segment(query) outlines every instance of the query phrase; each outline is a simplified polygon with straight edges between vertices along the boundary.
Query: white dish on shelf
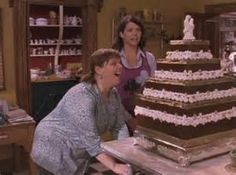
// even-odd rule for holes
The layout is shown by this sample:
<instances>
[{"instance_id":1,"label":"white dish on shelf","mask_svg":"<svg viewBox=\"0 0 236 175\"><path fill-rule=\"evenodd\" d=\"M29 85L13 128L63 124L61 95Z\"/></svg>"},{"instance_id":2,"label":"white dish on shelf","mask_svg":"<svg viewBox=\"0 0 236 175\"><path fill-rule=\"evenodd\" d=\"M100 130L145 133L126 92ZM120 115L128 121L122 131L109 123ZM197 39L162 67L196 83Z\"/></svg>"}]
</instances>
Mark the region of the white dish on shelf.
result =
<instances>
[{"instance_id":1,"label":"white dish on shelf","mask_svg":"<svg viewBox=\"0 0 236 175\"><path fill-rule=\"evenodd\" d=\"M81 44L81 39L80 38L76 38L74 39L75 43L80 44Z\"/></svg>"},{"instance_id":2,"label":"white dish on shelf","mask_svg":"<svg viewBox=\"0 0 236 175\"><path fill-rule=\"evenodd\" d=\"M30 73L33 74L39 74L40 70L41 69L30 69Z\"/></svg>"},{"instance_id":3,"label":"white dish on shelf","mask_svg":"<svg viewBox=\"0 0 236 175\"><path fill-rule=\"evenodd\" d=\"M48 20L45 18L37 18L36 21L36 25L48 25Z\"/></svg>"}]
</instances>

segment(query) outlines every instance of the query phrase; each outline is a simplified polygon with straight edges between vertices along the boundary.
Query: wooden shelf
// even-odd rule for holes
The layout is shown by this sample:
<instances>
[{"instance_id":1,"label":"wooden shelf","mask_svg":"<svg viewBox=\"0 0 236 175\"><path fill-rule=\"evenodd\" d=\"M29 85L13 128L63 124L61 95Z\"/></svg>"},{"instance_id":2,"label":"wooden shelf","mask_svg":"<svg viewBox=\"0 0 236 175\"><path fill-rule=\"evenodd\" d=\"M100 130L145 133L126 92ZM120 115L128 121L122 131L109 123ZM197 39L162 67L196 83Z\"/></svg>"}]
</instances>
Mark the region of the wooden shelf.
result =
<instances>
[{"instance_id":1,"label":"wooden shelf","mask_svg":"<svg viewBox=\"0 0 236 175\"><path fill-rule=\"evenodd\" d=\"M63 27L74 28L75 27L79 27L79 28L84 26L82 25L63 25Z\"/></svg>"},{"instance_id":2,"label":"wooden shelf","mask_svg":"<svg viewBox=\"0 0 236 175\"><path fill-rule=\"evenodd\" d=\"M59 27L61 25L30 25L30 27L50 27L48 28L53 27Z\"/></svg>"},{"instance_id":3,"label":"wooden shelf","mask_svg":"<svg viewBox=\"0 0 236 175\"><path fill-rule=\"evenodd\" d=\"M57 44L58 43L55 43L51 44L31 44L28 46L56 46Z\"/></svg>"},{"instance_id":4,"label":"wooden shelf","mask_svg":"<svg viewBox=\"0 0 236 175\"><path fill-rule=\"evenodd\" d=\"M30 46L55 46L59 44L59 43L56 43L52 44L30 44ZM69 44L65 43L63 44L61 44L59 45L72 46L82 45L82 43L73 43Z\"/></svg>"},{"instance_id":5,"label":"wooden shelf","mask_svg":"<svg viewBox=\"0 0 236 175\"><path fill-rule=\"evenodd\" d=\"M59 45L66 46L71 46L84 45L81 43L70 43L72 44L66 43L61 44Z\"/></svg>"},{"instance_id":6,"label":"wooden shelf","mask_svg":"<svg viewBox=\"0 0 236 175\"><path fill-rule=\"evenodd\" d=\"M56 54L50 55L44 55L38 54L40 55L30 55L30 57L54 57L55 55ZM60 54L57 56L82 56L82 54Z\"/></svg>"},{"instance_id":7,"label":"wooden shelf","mask_svg":"<svg viewBox=\"0 0 236 175\"><path fill-rule=\"evenodd\" d=\"M56 54L50 55L49 54L47 55L37 54L39 55L30 55L30 57L54 57L55 55Z\"/></svg>"},{"instance_id":8,"label":"wooden shelf","mask_svg":"<svg viewBox=\"0 0 236 175\"><path fill-rule=\"evenodd\" d=\"M60 27L60 25L30 25L30 27L50 27L48 28L53 27ZM63 25L63 27L74 28L79 28L84 26L82 25Z\"/></svg>"}]
</instances>

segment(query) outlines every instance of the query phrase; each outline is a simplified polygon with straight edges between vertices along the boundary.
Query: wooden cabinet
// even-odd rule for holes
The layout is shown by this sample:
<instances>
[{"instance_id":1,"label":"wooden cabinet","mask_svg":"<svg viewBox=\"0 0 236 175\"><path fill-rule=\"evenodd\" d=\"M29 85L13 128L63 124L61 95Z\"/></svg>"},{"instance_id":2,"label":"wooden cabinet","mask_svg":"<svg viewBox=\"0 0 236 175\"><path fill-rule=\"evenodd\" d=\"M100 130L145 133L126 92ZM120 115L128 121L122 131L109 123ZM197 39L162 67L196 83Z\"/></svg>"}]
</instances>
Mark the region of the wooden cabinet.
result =
<instances>
[{"instance_id":1,"label":"wooden cabinet","mask_svg":"<svg viewBox=\"0 0 236 175\"><path fill-rule=\"evenodd\" d=\"M212 49L215 56L216 57L222 58L226 58L227 59L229 54L236 51L236 15L228 13L229 14L225 13L226 14L220 14L213 17L209 18L205 21L208 31L206 31L206 35L207 39L209 39L212 45Z\"/></svg>"},{"instance_id":2,"label":"wooden cabinet","mask_svg":"<svg viewBox=\"0 0 236 175\"><path fill-rule=\"evenodd\" d=\"M30 68L38 67L44 69L50 62L55 69L57 65L61 65L64 69L68 64L78 63L82 65L84 73L86 72L88 67L88 61L87 59L94 50L96 50L97 44L97 14L102 2L101 0L23 0L14 0L9 4L13 6L14 12L14 32L15 36L16 76L17 91L16 94L18 105L30 113L32 112L31 103L31 98L33 96L31 89L31 85ZM71 22L67 23L65 20L71 18ZM78 22L74 22L75 18L75 16ZM41 23L36 21L40 21L42 17ZM47 21L45 22L44 17Z\"/></svg>"},{"instance_id":3,"label":"wooden cabinet","mask_svg":"<svg viewBox=\"0 0 236 175\"><path fill-rule=\"evenodd\" d=\"M34 164L31 160L30 155L33 139L33 136L35 128L35 122L21 122L23 123L18 123L10 124L8 123L0 126L0 146L5 145L13 144L18 146L22 146L24 149L25 154L27 159L28 165L28 174L31 175L35 175L36 173L36 169ZM16 162L14 164L14 169L17 169L16 165L20 163L16 161L18 160L19 162L19 157L17 157L17 152L14 152L13 155Z\"/></svg>"},{"instance_id":4,"label":"wooden cabinet","mask_svg":"<svg viewBox=\"0 0 236 175\"><path fill-rule=\"evenodd\" d=\"M72 79L71 80L67 79L69 80L59 81L38 81L32 82L32 96L31 100L32 108L32 115L34 118L36 122L38 122L45 117L48 113L52 111L53 109L68 90L69 89L76 84L77 84L77 81Z\"/></svg>"},{"instance_id":5,"label":"wooden cabinet","mask_svg":"<svg viewBox=\"0 0 236 175\"><path fill-rule=\"evenodd\" d=\"M211 50L214 56L214 57L223 58L227 57L228 54L232 52L236 51L236 13L235 15L236 9L236 3L223 3L225 4L210 5L206 5L205 8L205 13L203 14L197 14L197 15L193 13L193 16L197 24L197 28L195 28L196 32L201 35L196 38L202 39L206 39L210 41Z\"/></svg>"},{"instance_id":6,"label":"wooden cabinet","mask_svg":"<svg viewBox=\"0 0 236 175\"><path fill-rule=\"evenodd\" d=\"M225 57L225 53L226 55L228 51L230 53L236 51L236 15L232 15L228 14L229 15L222 16L220 17L219 22L219 54L221 57Z\"/></svg>"}]
</instances>

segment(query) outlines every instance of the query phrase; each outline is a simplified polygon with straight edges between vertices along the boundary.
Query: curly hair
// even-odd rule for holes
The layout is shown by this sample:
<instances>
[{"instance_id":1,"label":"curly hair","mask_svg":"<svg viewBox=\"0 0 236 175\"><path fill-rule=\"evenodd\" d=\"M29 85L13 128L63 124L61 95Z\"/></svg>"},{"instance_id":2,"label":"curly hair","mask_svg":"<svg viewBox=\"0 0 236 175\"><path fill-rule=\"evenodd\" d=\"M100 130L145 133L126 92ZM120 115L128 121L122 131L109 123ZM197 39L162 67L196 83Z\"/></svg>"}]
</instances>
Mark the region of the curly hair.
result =
<instances>
[{"instance_id":1,"label":"curly hair","mask_svg":"<svg viewBox=\"0 0 236 175\"><path fill-rule=\"evenodd\" d=\"M140 41L138 45L138 47L142 50L144 49L145 45L144 31L144 27L142 22L138 17L130 15L126 15L128 16L123 17L120 22L117 29L115 42L112 47L112 48L116 49L120 51L123 47L124 45L123 40L120 36L120 32L122 32L123 33L127 24L130 22L132 22L139 26L141 30L142 33Z\"/></svg>"}]
</instances>

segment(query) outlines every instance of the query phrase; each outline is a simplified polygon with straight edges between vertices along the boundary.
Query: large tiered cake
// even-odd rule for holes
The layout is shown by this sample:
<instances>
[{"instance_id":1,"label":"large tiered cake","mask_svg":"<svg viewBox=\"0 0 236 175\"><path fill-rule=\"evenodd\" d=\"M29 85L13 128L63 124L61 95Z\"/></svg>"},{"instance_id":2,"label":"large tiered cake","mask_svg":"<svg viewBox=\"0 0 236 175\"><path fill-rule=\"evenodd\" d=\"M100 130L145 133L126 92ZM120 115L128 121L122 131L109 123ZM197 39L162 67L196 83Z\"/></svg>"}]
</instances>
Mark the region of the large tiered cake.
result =
<instances>
[{"instance_id":1,"label":"large tiered cake","mask_svg":"<svg viewBox=\"0 0 236 175\"><path fill-rule=\"evenodd\" d=\"M188 165L189 163L220 154L228 151L236 146L236 80L232 77L224 75L224 71L220 66L220 60L212 57L209 47L209 42L200 40L174 40L170 42L170 46L165 59L157 61L157 65L158 69L155 73L154 77L151 77L147 82L142 93L138 95L135 112L138 122L138 128L139 132L142 136L137 139L138 143L163 155L179 162L183 165Z\"/></svg>"}]
</instances>

